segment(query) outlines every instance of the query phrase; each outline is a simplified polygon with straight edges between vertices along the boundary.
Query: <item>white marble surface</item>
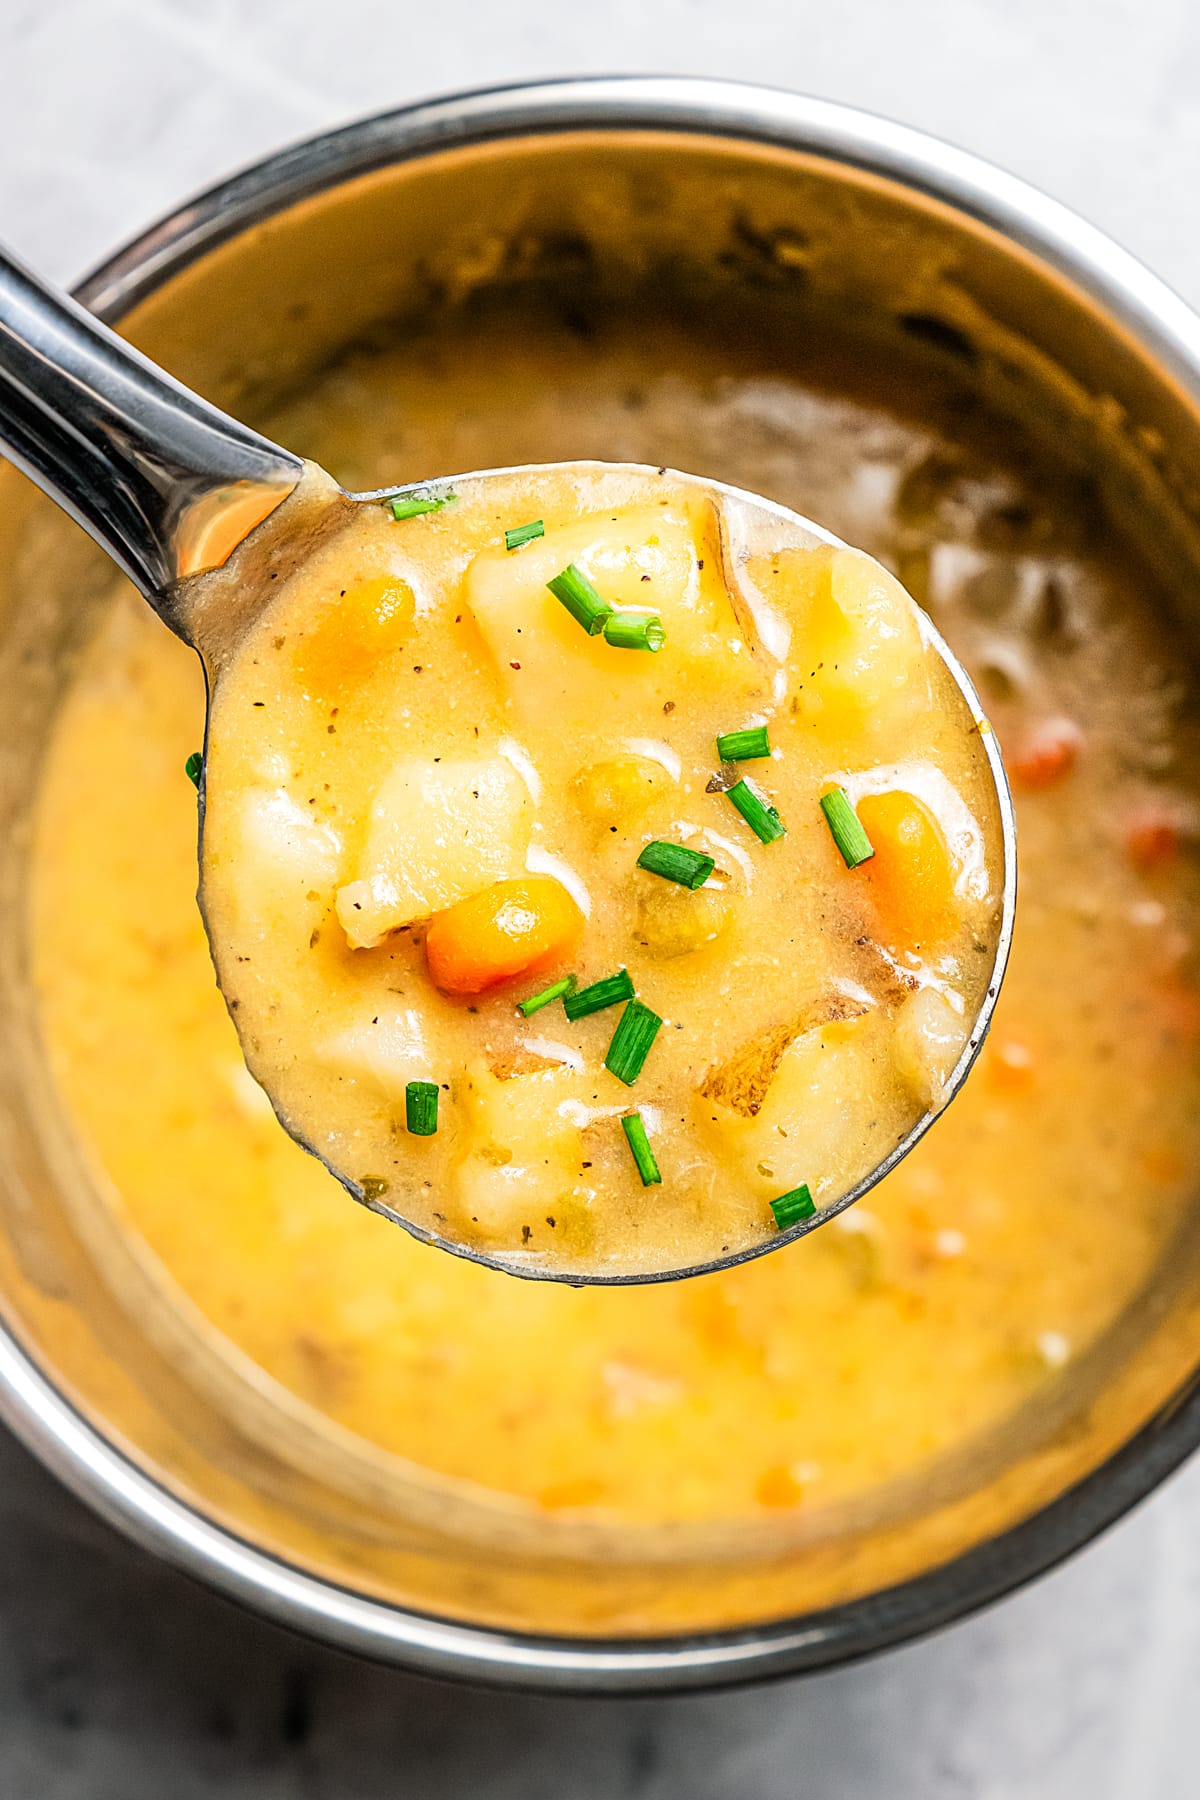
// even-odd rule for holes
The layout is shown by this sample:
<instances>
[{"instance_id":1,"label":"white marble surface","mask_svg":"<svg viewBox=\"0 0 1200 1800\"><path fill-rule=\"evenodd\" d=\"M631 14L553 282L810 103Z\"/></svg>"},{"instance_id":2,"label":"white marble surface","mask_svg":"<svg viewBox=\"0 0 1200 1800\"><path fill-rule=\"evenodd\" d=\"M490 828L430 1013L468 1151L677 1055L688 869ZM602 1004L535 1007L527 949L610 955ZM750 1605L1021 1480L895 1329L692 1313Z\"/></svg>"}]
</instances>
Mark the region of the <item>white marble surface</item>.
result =
<instances>
[{"instance_id":1,"label":"white marble surface","mask_svg":"<svg viewBox=\"0 0 1200 1800\"><path fill-rule=\"evenodd\" d=\"M0 1795L5 1800L285 1800L460 1800L1145 1800L1196 1800L1200 1786L1200 1467L1184 1472L1106 1539L1034 1588L939 1638L854 1669L756 1692L661 1702L556 1702L467 1694L364 1668L247 1619L129 1548L69 1499L12 1443L0 1436ZM883 111L956 140L1028 176L1111 230L1193 300L1200 303L1200 10L1192 0L828 0L593 0L583 7L526 0L288 0L0 0L0 234L55 275L71 277L183 194L286 140L364 111L444 89L579 70L708 73L779 82Z\"/></svg>"}]
</instances>

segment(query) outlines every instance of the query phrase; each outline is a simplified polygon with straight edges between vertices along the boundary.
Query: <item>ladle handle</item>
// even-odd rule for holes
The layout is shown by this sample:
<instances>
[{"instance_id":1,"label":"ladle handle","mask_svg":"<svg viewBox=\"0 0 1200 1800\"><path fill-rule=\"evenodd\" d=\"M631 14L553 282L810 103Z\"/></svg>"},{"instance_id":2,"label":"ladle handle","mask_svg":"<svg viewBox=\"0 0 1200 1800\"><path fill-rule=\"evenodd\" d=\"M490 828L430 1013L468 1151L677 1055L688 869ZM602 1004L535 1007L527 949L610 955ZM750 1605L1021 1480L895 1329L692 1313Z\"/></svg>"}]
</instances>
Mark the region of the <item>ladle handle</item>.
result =
<instances>
[{"instance_id":1,"label":"ladle handle","mask_svg":"<svg viewBox=\"0 0 1200 1800\"><path fill-rule=\"evenodd\" d=\"M298 458L229 417L171 378L64 293L48 286L0 247L0 449L95 538L157 609L175 580L217 563L296 486L303 466Z\"/></svg>"}]
</instances>

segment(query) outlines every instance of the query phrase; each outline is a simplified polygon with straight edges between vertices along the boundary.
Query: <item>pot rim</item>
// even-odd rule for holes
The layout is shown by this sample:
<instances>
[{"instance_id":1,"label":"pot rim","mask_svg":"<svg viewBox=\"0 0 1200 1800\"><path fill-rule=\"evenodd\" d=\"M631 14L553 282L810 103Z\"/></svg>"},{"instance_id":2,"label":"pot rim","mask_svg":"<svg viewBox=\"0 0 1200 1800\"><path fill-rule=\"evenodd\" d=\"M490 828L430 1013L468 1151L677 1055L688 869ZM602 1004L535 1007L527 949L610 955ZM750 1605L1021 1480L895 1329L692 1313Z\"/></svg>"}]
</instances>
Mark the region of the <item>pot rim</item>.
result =
<instances>
[{"instance_id":1,"label":"pot rim","mask_svg":"<svg viewBox=\"0 0 1200 1800\"><path fill-rule=\"evenodd\" d=\"M0 1322L0 1418L76 1495L143 1548L275 1621L347 1649L426 1674L520 1688L625 1693L707 1688L832 1666L914 1639L968 1614L1041 1574L1115 1522L1179 1465L1200 1442L1200 1369L1138 1432L1079 1483L1007 1531L916 1578L816 1613L737 1630L641 1639L585 1639L506 1632L405 1610L303 1572L205 1517L135 1464L58 1390L8 1328ZM435 152L509 137L582 130L655 130L768 144L847 165L916 190L1016 242L1098 301L1200 402L1200 316L1112 239L1027 183L927 134L842 105L761 86L696 78L616 76L557 80L472 91L384 112L286 147L193 198L119 250L76 289L79 299L110 321L212 247L294 202L381 167Z\"/></svg>"}]
</instances>

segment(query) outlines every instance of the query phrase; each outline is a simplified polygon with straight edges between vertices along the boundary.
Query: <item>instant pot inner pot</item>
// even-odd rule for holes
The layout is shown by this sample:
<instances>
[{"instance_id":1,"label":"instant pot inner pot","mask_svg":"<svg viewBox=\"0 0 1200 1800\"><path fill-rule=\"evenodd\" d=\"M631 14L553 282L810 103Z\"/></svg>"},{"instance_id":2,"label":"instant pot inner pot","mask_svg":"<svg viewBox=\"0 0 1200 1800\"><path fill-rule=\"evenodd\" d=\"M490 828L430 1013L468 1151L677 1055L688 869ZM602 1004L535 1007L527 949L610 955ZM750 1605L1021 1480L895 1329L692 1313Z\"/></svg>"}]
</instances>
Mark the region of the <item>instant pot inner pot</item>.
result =
<instances>
[{"instance_id":1,"label":"instant pot inner pot","mask_svg":"<svg viewBox=\"0 0 1200 1800\"><path fill-rule=\"evenodd\" d=\"M87 1418L195 1510L298 1567L405 1608L521 1630L592 1637L738 1628L847 1602L933 1568L1026 1518L1098 1466L1188 1382L1196 1341L1195 1233L1184 1233L1152 1284L1106 1335L1014 1418L933 1467L847 1507L730 1528L621 1529L541 1518L387 1456L318 1417L215 1337L182 1295L173 1294L78 1154L45 1070L29 988L23 930L29 807L50 722L72 655L111 579L103 557L8 470L0 510L3 709L0 716L2 1066L0 1287L9 1328ZM1200 542L1186 468L1196 466L1197 422L1188 398L1097 305L1027 253L941 205L849 167L755 145L663 133L615 132L512 140L420 158L362 177L250 226L173 274L117 270L141 297L123 326L153 357L230 410L264 427L293 407L314 374L360 346L410 343L418 355L429 317L452 310L465 322L525 314L602 344L607 316L687 322L711 350L714 334L791 355L799 344L822 344L831 380L925 395L943 414L1032 434L1098 507L1131 531L1172 592L1195 591ZM572 455L629 455L619 443L595 443L584 419ZM732 446L727 460L698 472L739 481L749 471ZM750 472L771 492L770 443ZM450 472L405 466L398 478ZM1181 648L1194 621L1179 617Z\"/></svg>"}]
</instances>

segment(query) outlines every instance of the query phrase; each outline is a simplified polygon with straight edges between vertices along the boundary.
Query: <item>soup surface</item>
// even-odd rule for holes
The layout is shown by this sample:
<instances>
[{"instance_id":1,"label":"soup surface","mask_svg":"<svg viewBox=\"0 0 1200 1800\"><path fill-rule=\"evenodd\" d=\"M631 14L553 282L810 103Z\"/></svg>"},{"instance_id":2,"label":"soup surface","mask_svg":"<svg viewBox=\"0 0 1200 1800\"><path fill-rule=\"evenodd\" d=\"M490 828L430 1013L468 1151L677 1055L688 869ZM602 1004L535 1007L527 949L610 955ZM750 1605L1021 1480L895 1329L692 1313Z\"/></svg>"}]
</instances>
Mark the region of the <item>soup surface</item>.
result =
<instances>
[{"instance_id":1,"label":"soup surface","mask_svg":"<svg viewBox=\"0 0 1200 1800\"><path fill-rule=\"evenodd\" d=\"M860 552L824 544L771 508L662 470L571 464L461 480L452 499L333 507L341 523L270 595L262 614L218 666L205 755L202 901L220 977L249 1065L292 1129L370 1203L522 1269L624 1274L690 1267L762 1241L838 1199L867 1176L940 1099L996 973L1003 859L985 738L916 607L892 574Z\"/></svg>"},{"instance_id":2,"label":"soup surface","mask_svg":"<svg viewBox=\"0 0 1200 1800\"><path fill-rule=\"evenodd\" d=\"M779 499L888 561L930 610L981 685L1018 791L1022 894L1014 955L991 1038L962 1094L914 1153L858 1207L790 1250L712 1277L651 1288L580 1290L517 1281L425 1248L360 1207L285 1135L243 1064L196 910L196 805L182 765L201 740L204 692L196 661L129 592L115 593L66 693L39 800L30 928L46 1038L64 1102L121 1218L210 1325L314 1410L412 1465L539 1508L645 1520L725 1520L807 1508L918 1469L1017 1412L1104 1332L1144 1281L1178 1220L1200 1159L1199 1002L1194 969L1200 781L1176 641L1145 569L1105 536L1087 493L1021 443L1001 440L935 372L890 364L886 389L863 386L864 355L817 339L657 326L645 308L567 327L521 312L346 361L272 427L353 487L544 458L604 457L694 468Z\"/></svg>"}]
</instances>

